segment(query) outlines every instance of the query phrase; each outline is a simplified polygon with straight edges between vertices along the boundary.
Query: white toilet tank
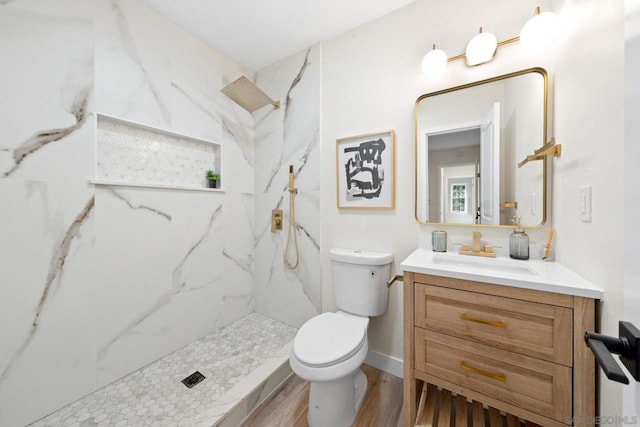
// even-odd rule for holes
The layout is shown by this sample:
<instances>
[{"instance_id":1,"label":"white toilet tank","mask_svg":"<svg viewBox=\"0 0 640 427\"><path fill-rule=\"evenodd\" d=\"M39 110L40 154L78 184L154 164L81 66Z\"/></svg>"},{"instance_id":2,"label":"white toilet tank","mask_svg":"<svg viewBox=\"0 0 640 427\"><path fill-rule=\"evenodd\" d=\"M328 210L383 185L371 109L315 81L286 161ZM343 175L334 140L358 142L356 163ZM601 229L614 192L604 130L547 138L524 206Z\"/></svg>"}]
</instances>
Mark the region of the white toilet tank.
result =
<instances>
[{"instance_id":1,"label":"white toilet tank","mask_svg":"<svg viewBox=\"0 0 640 427\"><path fill-rule=\"evenodd\" d=\"M336 302L338 309L350 313L368 317L381 315L387 311L388 293L387 283L389 279L391 264L393 260L393 255L388 253L382 253L348 249L336 249L329 250L329 255L332 265L332 280Z\"/></svg>"}]
</instances>

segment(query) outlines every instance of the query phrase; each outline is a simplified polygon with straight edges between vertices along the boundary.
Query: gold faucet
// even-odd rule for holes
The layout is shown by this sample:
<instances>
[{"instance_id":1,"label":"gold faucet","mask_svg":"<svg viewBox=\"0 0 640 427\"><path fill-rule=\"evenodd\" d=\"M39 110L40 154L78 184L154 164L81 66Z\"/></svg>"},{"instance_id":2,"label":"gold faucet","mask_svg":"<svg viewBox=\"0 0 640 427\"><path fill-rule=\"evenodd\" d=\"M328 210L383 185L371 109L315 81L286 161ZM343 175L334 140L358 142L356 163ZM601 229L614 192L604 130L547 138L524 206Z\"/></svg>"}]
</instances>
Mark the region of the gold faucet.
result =
<instances>
[{"instance_id":1,"label":"gold faucet","mask_svg":"<svg viewBox=\"0 0 640 427\"><path fill-rule=\"evenodd\" d=\"M477 256L496 258L496 254L493 250L494 246L490 245L486 245L482 249L481 241L482 233L474 230L471 247L471 251L468 244L462 244L458 254L464 255Z\"/></svg>"},{"instance_id":2,"label":"gold faucet","mask_svg":"<svg viewBox=\"0 0 640 427\"><path fill-rule=\"evenodd\" d=\"M472 251L475 252L480 252L481 250L481 239L482 235L481 232L475 231L471 234L473 234L472 245Z\"/></svg>"}]
</instances>

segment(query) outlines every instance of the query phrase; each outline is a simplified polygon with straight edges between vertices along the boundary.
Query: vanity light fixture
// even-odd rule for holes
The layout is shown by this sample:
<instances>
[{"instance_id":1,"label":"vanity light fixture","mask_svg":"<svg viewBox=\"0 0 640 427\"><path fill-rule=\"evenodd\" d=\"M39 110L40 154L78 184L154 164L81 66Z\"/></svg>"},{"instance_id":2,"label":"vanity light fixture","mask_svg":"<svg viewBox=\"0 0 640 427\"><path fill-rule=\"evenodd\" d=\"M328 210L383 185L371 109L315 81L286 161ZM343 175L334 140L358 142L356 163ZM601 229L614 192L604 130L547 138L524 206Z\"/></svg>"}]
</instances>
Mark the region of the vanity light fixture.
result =
<instances>
[{"instance_id":1,"label":"vanity light fixture","mask_svg":"<svg viewBox=\"0 0 640 427\"><path fill-rule=\"evenodd\" d=\"M540 8L536 7L533 17L529 19L522 29L519 36L521 44L525 47L530 48L541 48L547 46L556 34L558 26L558 16L552 12L546 12L540 13Z\"/></svg>"},{"instance_id":2,"label":"vanity light fixture","mask_svg":"<svg viewBox=\"0 0 640 427\"><path fill-rule=\"evenodd\" d=\"M525 47L541 47L547 45L557 32L558 18L554 12L546 12L540 13L540 8L536 7L533 17L528 20L523 27L519 36L498 42L494 35L483 31L481 26L479 33L470 40L464 53L447 59L447 53L433 45L433 49L426 54L422 61L422 70L424 74L434 77L442 73L446 67L446 63L465 58L467 66L476 66L491 61L495 56L498 48L504 45L521 41Z\"/></svg>"},{"instance_id":3,"label":"vanity light fixture","mask_svg":"<svg viewBox=\"0 0 640 427\"><path fill-rule=\"evenodd\" d=\"M490 61L494 58L497 48L497 38L492 33L484 32L481 26L478 34L471 39L467 45L465 52L465 61L467 65L472 66L479 65Z\"/></svg>"},{"instance_id":4,"label":"vanity light fixture","mask_svg":"<svg viewBox=\"0 0 640 427\"><path fill-rule=\"evenodd\" d=\"M446 53L442 50L437 48L435 43L433 45L433 49L426 54L422 61L421 66L424 74L428 74L434 76L438 75L442 73L446 67L448 58Z\"/></svg>"}]
</instances>

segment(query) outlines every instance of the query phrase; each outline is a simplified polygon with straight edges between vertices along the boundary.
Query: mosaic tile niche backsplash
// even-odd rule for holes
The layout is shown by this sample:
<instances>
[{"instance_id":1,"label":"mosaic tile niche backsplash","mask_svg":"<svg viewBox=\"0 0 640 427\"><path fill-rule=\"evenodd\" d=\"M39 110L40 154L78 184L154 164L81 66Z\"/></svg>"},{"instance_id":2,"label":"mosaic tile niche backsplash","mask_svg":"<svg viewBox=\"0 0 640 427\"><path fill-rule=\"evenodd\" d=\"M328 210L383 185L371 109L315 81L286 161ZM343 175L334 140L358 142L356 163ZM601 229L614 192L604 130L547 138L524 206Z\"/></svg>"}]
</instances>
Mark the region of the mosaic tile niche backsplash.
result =
<instances>
[{"instance_id":1,"label":"mosaic tile niche backsplash","mask_svg":"<svg viewBox=\"0 0 640 427\"><path fill-rule=\"evenodd\" d=\"M102 115L97 116L97 154L96 179L127 184L150 185L159 185L196 188L207 187L206 172L212 170L219 175L221 174L220 157L220 145L215 143L196 139Z\"/></svg>"}]
</instances>

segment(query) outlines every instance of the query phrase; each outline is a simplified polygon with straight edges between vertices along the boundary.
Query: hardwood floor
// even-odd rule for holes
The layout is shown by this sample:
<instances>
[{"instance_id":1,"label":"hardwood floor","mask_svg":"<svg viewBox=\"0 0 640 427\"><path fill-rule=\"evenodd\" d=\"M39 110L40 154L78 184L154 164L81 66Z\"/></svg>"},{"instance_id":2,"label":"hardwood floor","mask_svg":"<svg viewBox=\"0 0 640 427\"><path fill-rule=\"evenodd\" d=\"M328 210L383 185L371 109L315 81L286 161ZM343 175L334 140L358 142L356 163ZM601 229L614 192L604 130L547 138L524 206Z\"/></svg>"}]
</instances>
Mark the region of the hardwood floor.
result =
<instances>
[{"instance_id":1,"label":"hardwood floor","mask_svg":"<svg viewBox=\"0 0 640 427\"><path fill-rule=\"evenodd\" d=\"M368 379L368 391L362 406L354 422L353 427L399 427L402 423L402 379L386 373L364 364L362 369ZM261 405L243 422L242 427L308 427L306 417L308 405L309 384L294 375L284 383L281 389L271 396Z\"/></svg>"}]
</instances>

